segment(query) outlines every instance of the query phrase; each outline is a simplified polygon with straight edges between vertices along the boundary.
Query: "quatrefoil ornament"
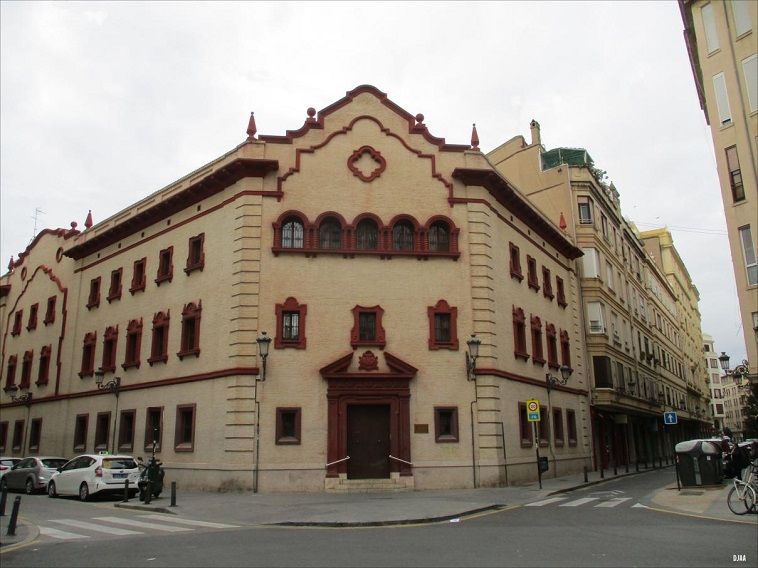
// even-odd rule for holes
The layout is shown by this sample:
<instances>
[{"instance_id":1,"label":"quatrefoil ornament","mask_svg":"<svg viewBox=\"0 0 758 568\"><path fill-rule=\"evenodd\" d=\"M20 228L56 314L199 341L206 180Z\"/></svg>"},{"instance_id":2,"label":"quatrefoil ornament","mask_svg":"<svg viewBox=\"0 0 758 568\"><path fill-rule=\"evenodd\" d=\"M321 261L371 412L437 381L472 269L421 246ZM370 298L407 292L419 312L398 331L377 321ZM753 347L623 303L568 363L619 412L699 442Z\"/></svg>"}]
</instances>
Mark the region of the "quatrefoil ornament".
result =
<instances>
[{"instance_id":1,"label":"quatrefoil ornament","mask_svg":"<svg viewBox=\"0 0 758 568\"><path fill-rule=\"evenodd\" d=\"M347 162L348 167L353 174L364 182L370 182L379 177L386 168L386 161L379 152L370 146L364 146L354 151L348 159Z\"/></svg>"}]
</instances>

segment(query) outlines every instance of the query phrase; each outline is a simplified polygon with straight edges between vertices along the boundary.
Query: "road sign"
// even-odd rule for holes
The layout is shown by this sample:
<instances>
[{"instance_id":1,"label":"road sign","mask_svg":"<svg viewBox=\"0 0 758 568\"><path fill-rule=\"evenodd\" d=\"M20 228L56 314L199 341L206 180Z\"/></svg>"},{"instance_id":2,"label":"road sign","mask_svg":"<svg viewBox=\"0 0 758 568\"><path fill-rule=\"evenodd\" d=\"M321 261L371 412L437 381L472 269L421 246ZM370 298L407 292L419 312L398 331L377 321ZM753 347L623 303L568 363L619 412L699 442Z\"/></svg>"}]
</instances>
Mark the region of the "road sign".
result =
<instances>
[{"instance_id":1,"label":"road sign","mask_svg":"<svg viewBox=\"0 0 758 568\"><path fill-rule=\"evenodd\" d=\"M664 412L664 424L669 425L674 425L678 423L678 417L676 412Z\"/></svg>"},{"instance_id":2,"label":"road sign","mask_svg":"<svg viewBox=\"0 0 758 568\"><path fill-rule=\"evenodd\" d=\"M540 422L540 409L539 400L535 399L530 399L526 401L526 406L527 420L530 422Z\"/></svg>"}]
</instances>

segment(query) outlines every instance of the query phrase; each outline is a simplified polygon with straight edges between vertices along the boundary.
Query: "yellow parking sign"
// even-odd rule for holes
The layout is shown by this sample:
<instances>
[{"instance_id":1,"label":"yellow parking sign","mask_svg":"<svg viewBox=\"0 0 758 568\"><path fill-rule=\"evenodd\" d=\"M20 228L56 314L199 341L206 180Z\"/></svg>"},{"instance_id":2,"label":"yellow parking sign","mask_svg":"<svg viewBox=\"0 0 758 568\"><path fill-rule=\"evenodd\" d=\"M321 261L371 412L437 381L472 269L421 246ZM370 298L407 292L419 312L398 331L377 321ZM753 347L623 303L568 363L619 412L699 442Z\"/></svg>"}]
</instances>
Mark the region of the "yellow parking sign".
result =
<instances>
[{"instance_id":1,"label":"yellow parking sign","mask_svg":"<svg viewBox=\"0 0 758 568\"><path fill-rule=\"evenodd\" d=\"M527 420L530 422L538 422L541 420L540 415L540 405L538 399L530 399L526 401L526 406Z\"/></svg>"}]
</instances>

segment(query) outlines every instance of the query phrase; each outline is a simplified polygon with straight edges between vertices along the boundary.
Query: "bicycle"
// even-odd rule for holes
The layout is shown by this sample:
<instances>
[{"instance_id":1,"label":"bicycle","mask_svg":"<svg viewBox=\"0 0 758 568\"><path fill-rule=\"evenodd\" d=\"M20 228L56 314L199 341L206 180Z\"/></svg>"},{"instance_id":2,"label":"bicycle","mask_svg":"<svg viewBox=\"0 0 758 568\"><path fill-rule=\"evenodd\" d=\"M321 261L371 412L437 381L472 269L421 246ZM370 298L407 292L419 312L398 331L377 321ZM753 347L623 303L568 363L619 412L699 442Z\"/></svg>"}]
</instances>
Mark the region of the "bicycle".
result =
<instances>
[{"instance_id":1,"label":"bicycle","mask_svg":"<svg viewBox=\"0 0 758 568\"><path fill-rule=\"evenodd\" d=\"M730 509L734 514L741 515L754 512L758 512L758 460L753 460L750 465L750 471L745 481L736 477L733 479L733 486L730 490L727 497L727 503Z\"/></svg>"}]
</instances>

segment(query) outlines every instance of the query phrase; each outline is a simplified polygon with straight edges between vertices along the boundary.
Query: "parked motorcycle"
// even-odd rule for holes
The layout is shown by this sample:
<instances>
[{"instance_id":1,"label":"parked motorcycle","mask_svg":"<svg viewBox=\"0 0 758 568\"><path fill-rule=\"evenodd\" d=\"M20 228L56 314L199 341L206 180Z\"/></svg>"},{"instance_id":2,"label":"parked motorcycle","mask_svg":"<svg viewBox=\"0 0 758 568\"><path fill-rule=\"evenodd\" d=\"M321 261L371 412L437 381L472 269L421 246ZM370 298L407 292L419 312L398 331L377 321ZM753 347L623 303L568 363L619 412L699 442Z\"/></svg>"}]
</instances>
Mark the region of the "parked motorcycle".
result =
<instances>
[{"instance_id":1,"label":"parked motorcycle","mask_svg":"<svg viewBox=\"0 0 758 568\"><path fill-rule=\"evenodd\" d=\"M152 456L142 471L138 482L139 494L139 500L149 504L151 498L157 498L161 494L163 487L163 481L165 473L161 463L155 456ZM148 492L148 485L150 488Z\"/></svg>"}]
</instances>

